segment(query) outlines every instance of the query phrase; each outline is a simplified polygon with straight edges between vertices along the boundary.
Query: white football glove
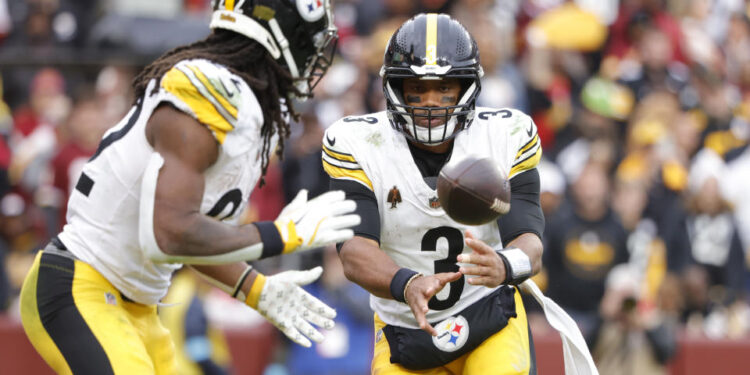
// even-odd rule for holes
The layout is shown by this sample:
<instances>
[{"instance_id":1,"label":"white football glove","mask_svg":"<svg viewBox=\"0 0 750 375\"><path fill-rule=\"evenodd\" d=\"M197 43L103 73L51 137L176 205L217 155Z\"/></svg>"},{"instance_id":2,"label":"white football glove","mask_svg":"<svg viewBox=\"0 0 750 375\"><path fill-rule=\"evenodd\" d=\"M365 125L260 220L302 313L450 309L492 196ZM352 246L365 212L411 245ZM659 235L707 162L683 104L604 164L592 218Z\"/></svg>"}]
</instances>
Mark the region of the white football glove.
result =
<instances>
[{"instance_id":1,"label":"white football glove","mask_svg":"<svg viewBox=\"0 0 750 375\"><path fill-rule=\"evenodd\" d=\"M309 284L319 278L323 269L319 266L310 270L304 271L287 271L265 278L261 280L264 284L256 286L257 280L253 285L253 290L263 287L258 297L254 299L252 290L246 301L248 305L256 310L294 342L305 347L311 347L311 340L319 343L325 337L309 323L328 329L333 329L336 312L318 299L303 290L300 286Z\"/></svg>"},{"instance_id":2,"label":"white football glove","mask_svg":"<svg viewBox=\"0 0 750 375\"><path fill-rule=\"evenodd\" d=\"M322 247L326 245L345 241L353 237L353 232L350 228L359 224L361 220L360 216L354 212L356 205L354 201L346 200L344 191L330 191L308 201L307 196L307 190L303 189L298 194L282 211L274 223L279 232L284 245L283 253L287 253L309 249Z\"/></svg>"}]
</instances>

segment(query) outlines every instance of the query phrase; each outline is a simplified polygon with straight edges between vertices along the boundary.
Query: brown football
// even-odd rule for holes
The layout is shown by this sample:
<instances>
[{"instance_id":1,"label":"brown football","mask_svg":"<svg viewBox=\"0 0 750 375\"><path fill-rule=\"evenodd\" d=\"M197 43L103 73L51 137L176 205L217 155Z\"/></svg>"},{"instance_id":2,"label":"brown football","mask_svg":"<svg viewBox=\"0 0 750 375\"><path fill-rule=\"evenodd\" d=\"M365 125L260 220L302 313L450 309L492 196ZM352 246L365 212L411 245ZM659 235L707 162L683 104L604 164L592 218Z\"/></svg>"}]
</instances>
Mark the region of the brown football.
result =
<instances>
[{"instance_id":1,"label":"brown football","mask_svg":"<svg viewBox=\"0 0 750 375\"><path fill-rule=\"evenodd\" d=\"M480 158L470 157L453 163L449 162L440 172L437 183L438 198L442 207L449 216L457 222L468 225L480 225L493 221L510 210L510 201L511 195L509 182L501 173L493 161L487 158Z\"/></svg>"}]
</instances>

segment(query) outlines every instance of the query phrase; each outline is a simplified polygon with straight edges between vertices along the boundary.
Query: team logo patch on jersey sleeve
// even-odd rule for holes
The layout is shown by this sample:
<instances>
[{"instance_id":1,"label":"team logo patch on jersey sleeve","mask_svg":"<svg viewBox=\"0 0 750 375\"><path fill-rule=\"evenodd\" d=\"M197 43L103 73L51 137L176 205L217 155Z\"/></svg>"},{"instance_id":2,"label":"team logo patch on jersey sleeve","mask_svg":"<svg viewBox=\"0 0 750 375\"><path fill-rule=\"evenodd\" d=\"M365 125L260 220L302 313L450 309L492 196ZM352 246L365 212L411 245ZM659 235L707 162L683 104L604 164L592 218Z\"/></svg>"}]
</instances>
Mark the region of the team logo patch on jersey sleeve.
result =
<instances>
[{"instance_id":1,"label":"team logo patch on jersey sleeve","mask_svg":"<svg viewBox=\"0 0 750 375\"><path fill-rule=\"evenodd\" d=\"M454 317L450 317L435 325L438 335L433 337L432 338L433 344L439 349L446 352L452 352L457 350L464 346L469 336L469 325L467 320L462 316L461 315Z\"/></svg>"}]
</instances>

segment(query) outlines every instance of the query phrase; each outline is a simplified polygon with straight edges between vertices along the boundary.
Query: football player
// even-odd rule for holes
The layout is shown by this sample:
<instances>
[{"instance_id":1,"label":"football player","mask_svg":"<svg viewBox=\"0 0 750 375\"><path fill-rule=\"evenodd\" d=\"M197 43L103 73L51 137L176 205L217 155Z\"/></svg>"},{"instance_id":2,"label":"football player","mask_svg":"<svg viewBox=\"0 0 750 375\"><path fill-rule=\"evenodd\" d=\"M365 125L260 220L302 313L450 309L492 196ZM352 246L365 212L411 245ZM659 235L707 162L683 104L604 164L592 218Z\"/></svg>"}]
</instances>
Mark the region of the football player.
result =
<instances>
[{"instance_id":1,"label":"football player","mask_svg":"<svg viewBox=\"0 0 750 375\"><path fill-rule=\"evenodd\" d=\"M355 200L362 220L353 238L340 244L340 256L348 278L371 292L371 305L375 312L375 345L372 374L536 374L533 346L517 285L540 270L544 221L539 202L539 175L536 168L542 153L537 129L530 117L516 110L474 107L483 73L476 43L462 25L445 14L421 14L405 22L390 39L381 71L387 111L355 117L346 117L328 128L323 141L322 164L332 178L331 189L344 190L349 198ZM466 226L449 219L436 200L436 178L443 165L470 155L492 159L509 180L512 192L511 211L496 222L478 226Z\"/></svg>"},{"instance_id":2,"label":"football player","mask_svg":"<svg viewBox=\"0 0 750 375\"><path fill-rule=\"evenodd\" d=\"M352 237L351 227L359 222L354 202L345 199L343 192L330 192L308 201L304 190L273 221L236 225L253 187L265 172L271 151L282 145L289 132L290 98L307 97L328 66L336 37L330 1L248 0L215 0L210 34L206 39L172 50L146 67L134 81L136 99L127 116L105 134L98 148L85 167L68 202L67 226L36 258L20 293L23 327L37 351L56 372L83 374L170 374L175 372L174 347L166 329L159 323L155 308L168 289L173 271L187 263L236 298L255 309L296 342L305 346L324 337L311 324L332 328L335 312L299 287L318 278L322 270L290 271L267 277L252 270L246 261L323 246Z\"/></svg>"}]
</instances>

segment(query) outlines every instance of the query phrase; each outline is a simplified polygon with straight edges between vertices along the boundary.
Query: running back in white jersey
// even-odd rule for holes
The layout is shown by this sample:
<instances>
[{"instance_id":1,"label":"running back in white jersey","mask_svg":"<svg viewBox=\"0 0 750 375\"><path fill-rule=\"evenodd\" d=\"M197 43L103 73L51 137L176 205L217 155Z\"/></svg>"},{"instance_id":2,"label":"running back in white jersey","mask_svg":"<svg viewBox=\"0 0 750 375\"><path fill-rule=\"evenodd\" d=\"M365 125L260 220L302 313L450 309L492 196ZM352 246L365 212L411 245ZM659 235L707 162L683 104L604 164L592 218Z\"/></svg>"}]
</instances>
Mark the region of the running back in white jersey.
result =
<instances>
[{"instance_id":1,"label":"running back in white jersey","mask_svg":"<svg viewBox=\"0 0 750 375\"><path fill-rule=\"evenodd\" d=\"M166 102L193 117L210 130L219 144L219 156L214 165L204 172L205 180L204 193L200 211L219 220L235 222L247 203L250 194L261 174L260 155L262 145L261 130L263 122L262 111L251 89L244 81L224 67L205 60L196 59L179 62L161 78L157 92L152 94L156 81L150 82L145 94L122 120L105 134L96 152L84 167L82 175L68 202L67 223L59 237L73 254L96 269L127 297L144 304L155 304L166 294L172 272L181 264L155 264L145 257L140 248L138 232L141 178L148 160L154 151L146 139L145 127L152 113L160 103Z\"/></svg>"},{"instance_id":2,"label":"running back in white jersey","mask_svg":"<svg viewBox=\"0 0 750 375\"><path fill-rule=\"evenodd\" d=\"M496 249L503 248L498 225L494 222L480 226L465 226L450 219L439 205L436 192L424 180L413 159L404 136L391 127L385 111L364 116L343 118L326 130L322 155L324 168L332 178L344 179L358 182L373 191L378 203L381 223L380 246L398 265L425 274L457 271L456 256L462 253L471 253L472 249L465 245L464 234L466 230ZM470 155L492 158L502 173L511 179L520 173L535 168L541 157L541 147L535 124L528 116L517 110L478 108L472 126L456 135L450 163L456 162ZM490 287L469 285L464 277L448 285L429 302L430 309L426 316L428 321L437 322L455 314L493 291ZM417 323L408 305L394 300L371 296L371 306L385 323L410 328L418 328Z\"/></svg>"}]
</instances>

